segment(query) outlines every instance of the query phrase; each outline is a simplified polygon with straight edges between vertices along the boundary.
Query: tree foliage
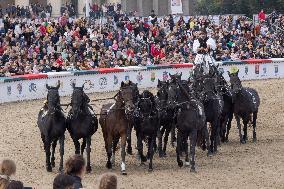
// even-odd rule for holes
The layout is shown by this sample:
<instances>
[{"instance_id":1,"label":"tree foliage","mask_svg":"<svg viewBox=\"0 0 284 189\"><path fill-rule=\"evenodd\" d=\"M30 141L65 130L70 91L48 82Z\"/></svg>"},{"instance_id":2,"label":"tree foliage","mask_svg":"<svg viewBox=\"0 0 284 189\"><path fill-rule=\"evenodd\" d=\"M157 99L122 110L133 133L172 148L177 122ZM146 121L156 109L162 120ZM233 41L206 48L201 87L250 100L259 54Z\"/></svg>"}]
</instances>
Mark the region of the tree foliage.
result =
<instances>
[{"instance_id":1,"label":"tree foliage","mask_svg":"<svg viewBox=\"0 0 284 189\"><path fill-rule=\"evenodd\" d=\"M251 16L252 14L256 14L262 9L269 13L273 11L273 10L277 10L279 12L284 13L284 0L197 0L197 12L202 15L208 15L229 14L246 14L247 16Z\"/></svg>"}]
</instances>

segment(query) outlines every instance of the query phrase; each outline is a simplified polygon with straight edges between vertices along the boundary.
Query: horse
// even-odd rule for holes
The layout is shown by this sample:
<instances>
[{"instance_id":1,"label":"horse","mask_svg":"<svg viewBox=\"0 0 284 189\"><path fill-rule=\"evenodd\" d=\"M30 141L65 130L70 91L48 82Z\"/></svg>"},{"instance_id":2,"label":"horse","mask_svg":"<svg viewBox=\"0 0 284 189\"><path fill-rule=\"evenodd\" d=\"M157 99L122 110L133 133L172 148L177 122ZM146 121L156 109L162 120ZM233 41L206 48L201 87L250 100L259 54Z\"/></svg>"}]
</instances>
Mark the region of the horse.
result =
<instances>
[{"instance_id":1,"label":"horse","mask_svg":"<svg viewBox=\"0 0 284 189\"><path fill-rule=\"evenodd\" d=\"M127 152L130 156L131 155L133 154L132 145L131 147L132 135L131 137L132 131L134 124L133 116L131 115L128 116L129 123L127 133ZM133 103L136 105L137 104L139 96L139 90L137 84L133 83L134 82L129 81L129 86L130 84L133 88L133 96L134 94Z\"/></svg>"},{"instance_id":2,"label":"horse","mask_svg":"<svg viewBox=\"0 0 284 189\"><path fill-rule=\"evenodd\" d=\"M56 87L52 87L47 84L46 83L46 87L48 91L47 98L47 102L43 108L39 111L37 123L41 134L41 138L44 145L44 149L46 154L46 169L48 172L52 172L52 167L55 167L55 151L58 139L60 146L60 161L59 172L63 171L64 144L66 127L66 119L64 115L60 106L60 98L58 90L60 86L59 81ZM52 144L52 155L50 150Z\"/></svg>"},{"instance_id":3,"label":"horse","mask_svg":"<svg viewBox=\"0 0 284 189\"><path fill-rule=\"evenodd\" d=\"M229 131L231 127L231 123L233 118L233 105L232 94L230 89L229 86L224 78L222 73L218 71L216 74L216 78L217 86L216 86L218 93L222 96L224 104L223 109L221 116L220 125L220 131L221 141L224 142L228 142Z\"/></svg>"},{"instance_id":4,"label":"horse","mask_svg":"<svg viewBox=\"0 0 284 189\"><path fill-rule=\"evenodd\" d=\"M233 111L237 122L237 126L239 131L240 143L242 144L246 143L247 139L247 126L249 122L252 122L253 128L253 142L256 142L257 139L256 134L256 123L259 105L260 105L260 98L257 91L256 90L251 88L243 87L241 82L238 76L239 71L235 72L237 73L232 73L228 72L228 74L230 78L231 87L234 106L233 107ZM240 119L244 120L243 121L244 128L243 129L244 135L242 136Z\"/></svg>"},{"instance_id":5,"label":"horse","mask_svg":"<svg viewBox=\"0 0 284 189\"><path fill-rule=\"evenodd\" d=\"M209 146L209 138L208 131L206 125L206 119L203 104L193 96L188 93L187 89L182 85L178 82L177 84L173 83L169 83L168 94L168 102L169 106L174 107L176 111L177 117L177 145L176 149L177 161L179 167L183 167L183 162L180 158L181 150L183 146L185 151L186 156L185 159L185 163L187 166L191 165L191 172L196 172L195 167L195 149L197 141L197 133L200 132L203 134L206 140L208 153L207 152L208 157L211 153ZM191 161L189 161L188 147L188 143L187 141L190 137L190 147Z\"/></svg>"},{"instance_id":6,"label":"horse","mask_svg":"<svg viewBox=\"0 0 284 189\"><path fill-rule=\"evenodd\" d=\"M121 86L119 91L115 97L116 102L103 105L100 114L99 122L102 128L103 135L105 143L105 148L107 155L107 159L106 168L111 169L115 162L115 154L118 142L121 137L121 156L122 160L121 165L121 171L122 175L127 175L126 170L125 158L126 154L125 150L126 146L127 134L129 122L129 117L133 115L134 109L134 101L133 84L121 82Z\"/></svg>"},{"instance_id":7,"label":"horse","mask_svg":"<svg viewBox=\"0 0 284 189\"><path fill-rule=\"evenodd\" d=\"M211 125L211 133L210 137L211 143L210 148L213 153L217 152L217 148L219 141L220 133L220 129L221 115L223 110L224 104L222 97L219 95L217 91L215 86L215 82L214 78L205 78L203 82L203 89L201 94L202 102L204 107L206 119L206 122L209 122Z\"/></svg>"},{"instance_id":8,"label":"horse","mask_svg":"<svg viewBox=\"0 0 284 189\"><path fill-rule=\"evenodd\" d=\"M160 131L158 132L158 136L159 144L158 142L159 157L165 157L166 155L166 150L168 141L168 137L173 128L174 124L174 118L175 114L173 109L169 108L167 103L168 101L168 90L169 82L167 81L162 81L158 80L158 84L157 87L158 89L156 101L157 101L157 108L159 113L160 127ZM164 144L162 143L163 139L163 134L164 136Z\"/></svg>"},{"instance_id":9,"label":"horse","mask_svg":"<svg viewBox=\"0 0 284 189\"><path fill-rule=\"evenodd\" d=\"M134 123L134 127L136 132L137 140L137 149L140 157L141 163L142 164L147 161L147 159L143 154L143 140L147 141L148 143L148 151L147 156L150 161L149 162L149 166L148 170L149 172L153 171L153 164L154 146L159 128L159 123L158 114L155 103L155 99L154 95L150 92L146 90L140 95L138 102L135 112Z\"/></svg>"},{"instance_id":10,"label":"horse","mask_svg":"<svg viewBox=\"0 0 284 189\"><path fill-rule=\"evenodd\" d=\"M84 85L81 87L76 87L74 82L72 85L73 89L73 91L71 99L71 109L69 112L67 120L67 128L70 134L72 139L75 146L75 154L79 154L83 155L83 153L86 147L87 157L87 165L86 170L88 173L91 172L90 158L91 146L91 138L93 134L97 131L98 127L98 121L92 110L90 110L91 108L88 104L90 101L89 97L85 94L84 89ZM83 141L80 150L80 144L79 140L83 138Z\"/></svg>"}]
</instances>

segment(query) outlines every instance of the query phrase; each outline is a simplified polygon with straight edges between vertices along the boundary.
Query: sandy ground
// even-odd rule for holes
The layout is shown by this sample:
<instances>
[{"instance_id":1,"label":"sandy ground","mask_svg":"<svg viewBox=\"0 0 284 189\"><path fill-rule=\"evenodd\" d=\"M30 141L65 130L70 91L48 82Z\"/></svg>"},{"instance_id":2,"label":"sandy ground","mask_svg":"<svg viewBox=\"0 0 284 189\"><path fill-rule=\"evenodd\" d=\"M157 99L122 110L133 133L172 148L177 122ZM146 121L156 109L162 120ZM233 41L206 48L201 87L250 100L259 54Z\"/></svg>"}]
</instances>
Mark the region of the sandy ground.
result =
<instances>
[{"instance_id":1,"label":"sandy ground","mask_svg":"<svg viewBox=\"0 0 284 189\"><path fill-rule=\"evenodd\" d=\"M190 172L188 167L179 168L176 163L175 150L171 147L168 148L168 157L160 160L156 154L154 158L154 172L148 174L147 166L140 167L135 155L126 157L128 176L120 176L119 166L120 156L118 151L117 155L116 166L113 172L118 174L120 188L235 188L284 188L284 80L264 80L262 81L255 81L245 82L244 85L256 88L260 94L261 102L257 124L257 135L258 139L257 143L252 143L252 128L248 128L249 140L247 144L240 145L236 126L235 122L233 123L229 143L222 145L219 149L219 153L211 158L207 158L206 153L198 149L196 154L197 172L196 174ZM5 104L0 105L0 158L10 158L15 160L17 165L17 173L14 179L18 179L24 182L26 186L33 186L39 188L52 188L52 183L57 172L59 160L57 151L56 169L51 173L45 172L45 157L39 131L36 125L36 120L38 112L42 105L43 99L34 101ZM83 185L87 188L96 188L99 179L99 175L108 171L105 167L106 159L101 129L92 137L92 152L91 157L93 172L87 175L83 178ZM69 135L70 134L66 134L65 159L74 153L74 147ZM101 98L114 95L114 93L110 93L106 95L98 94L91 95L92 99L97 98ZM62 98L62 102L68 102L70 97ZM98 103L95 107L97 112L101 105Z\"/></svg>"}]
</instances>

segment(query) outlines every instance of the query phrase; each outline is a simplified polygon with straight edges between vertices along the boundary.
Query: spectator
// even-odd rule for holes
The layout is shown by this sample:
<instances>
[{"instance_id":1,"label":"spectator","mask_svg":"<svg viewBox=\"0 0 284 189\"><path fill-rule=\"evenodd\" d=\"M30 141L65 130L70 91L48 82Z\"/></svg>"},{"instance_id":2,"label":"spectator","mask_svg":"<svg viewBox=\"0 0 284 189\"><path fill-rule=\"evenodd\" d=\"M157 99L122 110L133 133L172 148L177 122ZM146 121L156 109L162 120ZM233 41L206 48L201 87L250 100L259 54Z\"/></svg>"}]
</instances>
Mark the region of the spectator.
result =
<instances>
[{"instance_id":1,"label":"spectator","mask_svg":"<svg viewBox=\"0 0 284 189\"><path fill-rule=\"evenodd\" d=\"M65 164L65 173L73 177L75 181L74 184L74 189L78 189L83 187L81 182L82 180L82 178L85 172L86 167L86 163L82 155L75 155L71 157L70 157Z\"/></svg>"},{"instance_id":2,"label":"spectator","mask_svg":"<svg viewBox=\"0 0 284 189\"><path fill-rule=\"evenodd\" d=\"M74 189L75 180L72 176L64 174L60 174L56 176L53 182L53 189Z\"/></svg>"},{"instance_id":3,"label":"spectator","mask_svg":"<svg viewBox=\"0 0 284 189\"><path fill-rule=\"evenodd\" d=\"M14 162L14 161L7 159L3 160L0 164L0 189L7 189L5 188L9 185L10 179L10 177L16 173L16 166Z\"/></svg>"},{"instance_id":4,"label":"spectator","mask_svg":"<svg viewBox=\"0 0 284 189\"><path fill-rule=\"evenodd\" d=\"M7 189L24 189L24 186L22 182L18 181L11 181L6 188Z\"/></svg>"},{"instance_id":5,"label":"spectator","mask_svg":"<svg viewBox=\"0 0 284 189\"><path fill-rule=\"evenodd\" d=\"M263 9L259 12L258 17L260 21L265 21L266 17L266 16Z\"/></svg>"},{"instance_id":6,"label":"spectator","mask_svg":"<svg viewBox=\"0 0 284 189\"><path fill-rule=\"evenodd\" d=\"M107 174L102 175L100 180L99 189L117 189L117 176L113 174L109 173L105 173Z\"/></svg>"}]
</instances>

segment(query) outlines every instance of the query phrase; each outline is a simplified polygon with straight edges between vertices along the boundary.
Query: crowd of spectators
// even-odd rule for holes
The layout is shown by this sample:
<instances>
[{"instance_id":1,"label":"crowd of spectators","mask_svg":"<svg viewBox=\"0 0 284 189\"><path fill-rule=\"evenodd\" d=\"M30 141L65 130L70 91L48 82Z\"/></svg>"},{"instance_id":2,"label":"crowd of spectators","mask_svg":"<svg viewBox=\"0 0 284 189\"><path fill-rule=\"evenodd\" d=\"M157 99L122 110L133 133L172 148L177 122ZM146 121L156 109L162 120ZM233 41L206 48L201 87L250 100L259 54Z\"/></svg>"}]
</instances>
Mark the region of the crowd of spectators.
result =
<instances>
[{"instance_id":1,"label":"crowd of spectators","mask_svg":"<svg viewBox=\"0 0 284 189\"><path fill-rule=\"evenodd\" d=\"M99 67L117 67L135 65L144 65L194 62L195 54L192 47L195 39L199 37L199 31L206 30L208 38L216 44L211 54L218 61L233 61L252 58L273 58L284 57L283 39L271 30L267 22L254 23L246 17L220 16L218 23L210 17L201 16L189 17L180 16L176 17L172 16L157 17L153 10L149 17L132 17L123 13L119 4L104 6L90 6L95 15L103 15L103 19L76 18L69 15L70 11L66 9L59 18L43 18L39 16L35 18L23 18L11 15L5 15L2 20L0 47L0 76L9 76L27 74L66 71L88 70ZM282 19L283 24L283 16L277 15L276 20Z\"/></svg>"},{"instance_id":2,"label":"crowd of spectators","mask_svg":"<svg viewBox=\"0 0 284 189\"><path fill-rule=\"evenodd\" d=\"M8 4L6 8L2 8L0 5L0 18L1 18L6 15L11 18L32 18L30 19L37 17L43 18L50 17L50 16L52 13L52 8L51 4L47 4L46 7L39 3L33 3L35 4L30 4L30 6L21 6L12 4Z\"/></svg>"},{"instance_id":3,"label":"crowd of spectators","mask_svg":"<svg viewBox=\"0 0 284 189\"><path fill-rule=\"evenodd\" d=\"M53 183L53 189L84 189L82 182L85 173L86 165L85 159L80 155L74 155L67 160L65 164L65 173L59 174L54 178ZM0 162L0 189L34 189L38 187L24 187L23 182L14 180L12 178L16 173L16 166L15 162L9 159L5 159ZM102 175L98 184L98 189L117 189L118 184L116 175L111 173L106 173ZM95 189L95 186L91 187Z\"/></svg>"}]
</instances>

